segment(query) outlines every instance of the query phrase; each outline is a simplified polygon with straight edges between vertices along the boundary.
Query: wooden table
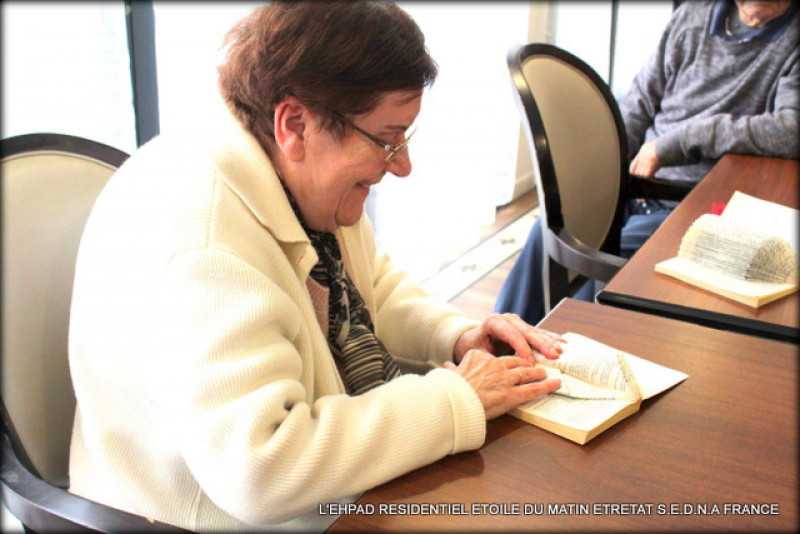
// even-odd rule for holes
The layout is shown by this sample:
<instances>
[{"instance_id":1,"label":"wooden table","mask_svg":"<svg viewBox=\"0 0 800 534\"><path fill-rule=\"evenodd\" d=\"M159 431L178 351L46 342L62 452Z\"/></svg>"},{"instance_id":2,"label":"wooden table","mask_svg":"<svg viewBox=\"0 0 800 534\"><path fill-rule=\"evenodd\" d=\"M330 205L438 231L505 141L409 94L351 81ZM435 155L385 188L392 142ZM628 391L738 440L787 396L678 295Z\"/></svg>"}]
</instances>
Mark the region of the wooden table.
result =
<instances>
[{"instance_id":1,"label":"wooden table","mask_svg":"<svg viewBox=\"0 0 800 534\"><path fill-rule=\"evenodd\" d=\"M664 316L768 338L796 343L800 342L800 321L797 314L800 309L800 296L797 292L756 309L709 292L665 275L655 273L654 267L657 263L676 256L683 235L693 221L702 214L711 212L712 202L726 203L736 190L763 199L795 208L799 208L798 187L800 180L800 161L775 158L738 155L726 155L681 203L653 235L597 296L597 301L601 303Z\"/></svg>"},{"instance_id":2,"label":"wooden table","mask_svg":"<svg viewBox=\"0 0 800 534\"><path fill-rule=\"evenodd\" d=\"M391 530L396 531L611 530L794 530L798 524L797 389L797 346L596 304L566 299L544 319L542 326L561 333L573 331L688 374L689 378L672 389L643 403L640 411L581 446L506 415L489 422L486 444L480 450L447 457L367 492L357 503L374 507L373 513L343 515L331 528L331 532ZM391 506L450 505L449 513L438 515L390 514ZM779 515L732 514L733 504L763 505L758 510ZM717 504L719 515L708 514ZM695 513L703 505L706 514Z\"/></svg>"}]
</instances>

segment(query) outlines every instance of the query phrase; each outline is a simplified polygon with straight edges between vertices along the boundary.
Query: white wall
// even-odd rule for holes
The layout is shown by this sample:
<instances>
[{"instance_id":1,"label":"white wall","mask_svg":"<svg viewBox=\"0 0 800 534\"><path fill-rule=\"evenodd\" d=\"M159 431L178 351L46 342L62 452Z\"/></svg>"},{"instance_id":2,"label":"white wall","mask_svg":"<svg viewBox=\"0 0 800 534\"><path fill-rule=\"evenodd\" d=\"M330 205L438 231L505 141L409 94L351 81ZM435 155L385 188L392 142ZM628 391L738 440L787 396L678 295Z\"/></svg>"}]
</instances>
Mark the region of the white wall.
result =
<instances>
[{"instance_id":1,"label":"white wall","mask_svg":"<svg viewBox=\"0 0 800 534\"><path fill-rule=\"evenodd\" d=\"M373 193L374 220L380 244L389 251L395 261L417 279L423 279L438 271L441 258L453 249L477 244L481 225L493 222L498 198L509 183L513 187L516 167L519 125L519 118L513 101L505 56L512 44L524 42L527 36L528 4L521 2L398 2L417 22L425 34L430 53L439 65L440 75L431 90L424 96L422 110L417 122L419 129L409 149L414 167L411 177L400 180L388 175Z\"/></svg>"}]
</instances>

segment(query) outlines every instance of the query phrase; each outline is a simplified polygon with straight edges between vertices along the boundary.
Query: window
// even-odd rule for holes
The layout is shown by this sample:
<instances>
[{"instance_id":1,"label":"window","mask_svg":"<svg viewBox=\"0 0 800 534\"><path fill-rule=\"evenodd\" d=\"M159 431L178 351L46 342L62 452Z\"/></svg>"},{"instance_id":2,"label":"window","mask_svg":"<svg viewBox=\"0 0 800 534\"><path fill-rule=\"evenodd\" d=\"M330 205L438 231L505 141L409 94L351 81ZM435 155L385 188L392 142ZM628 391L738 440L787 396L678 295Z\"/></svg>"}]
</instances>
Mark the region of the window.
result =
<instances>
[{"instance_id":1,"label":"window","mask_svg":"<svg viewBox=\"0 0 800 534\"><path fill-rule=\"evenodd\" d=\"M380 245L391 253L395 261L419 279L432 274L439 269L439 251L448 246L462 246L477 242L479 225L493 222L497 189L503 180L512 179L515 169L519 119L512 99L504 57L510 44L524 40L527 29L527 4L514 2L465 4L400 2L400 6L411 14L423 30L431 53L440 66L440 77L424 98L422 112L417 122L419 129L410 148L414 169L410 177L402 180L389 176L373 190L368 209ZM233 24L262 2L216 3L188 3L154 2L161 132L180 131L188 115L202 113L204 100L216 93L216 66L222 58L219 48L224 34Z\"/></svg>"},{"instance_id":2,"label":"window","mask_svg":"<svg viewBox=\"0 0 800 534\"><path fill-rule=\"evenodd\" d=\"M130 71L124 6L122 2L49 3L39 2L2 2L3 64L3 137L38 132L62 133L84 137L108 144L127 152L136 148Z\"/></svg>"},{"instance_id":3,"label":"window","mask_svg":"<svg viewBox=\"0 0 800 534\"><path fill-rule=\"evenodd\" d=\"M450 3L400 1L399 6L411 14L424 32L429 50L441 69L439 78L425 96L414 142L410 148L414 172L403 181L390 176L372 190L366 206L380 246L390 253L395 261L419 281L437 272L443 258L478 241L480 225L492 223L496 205L509 200L509 189L515 187L520 120L512 95L505 57L509 47L528 40L531 3L524 2ZM225 32L238 20L262 2L186 3L155 1L154 5L161 132L179 131L185 123L184 118L202 112L204 100L216 94L216 66L221 59L220 46ZM586 59L608 80L612 3L608 2L555 2L553 29L549 29L557 44ZM618 47L616 70L628 63L636 63L634 74L644 60L629 59L628 47L638 50L654 47L627 45ZM638 25L621 5L625 24ZM627 40L638 38L641 32L624 34ZM660 28L642 30L656 35L660 35ZM668 15L672 3L666 1Z\"/></svg>"},{"instance_id":4,"label":"window","mask_svg":"<svg viewBox=\"0 0 800 534\"><path fill-rule=\"evenodd\" d=\"M669 0L659 0L650 2L608 0L600 2L556 2L554 44L572 53L586 62L611 86L612 93L618 100L626 93L632 80L656 49L661 36L670 18L673 8L673 2ZM612 60L612 31L613 35L613 65Z\"/></svg>"},{"instance_id":5,"label":"window","mask_svg":"<svg viewBox=\"0 0 800 534\"><path fill-rule=\"evenodd\" d=\"M651 2L621 2L619 6L616 30L614 73L611 85L612 92L617 99L621 98L628 90L631 82L635 76L645 65L657 48L662 34L668 23L674 6L672 1L659 0Z\"/></svg>"},{"instance_id":6,"label":"window","mask_svg":"<svg viewBox=\"0 0 800 534\"><path fill-rule=\"evenodd\" d=\"M555 40L553 44L570 52L587 63L604 79L608 82L610 63L610 44L612 13L612 5L610 1L592 2L558 2L556 11L554 36Z\"/></svg>"},{"instance_id":7,"label":"window","mask_svg":"<svg viewBox=\"0 0 800 534\"><path fill-rule=\"evenodd\" d=\"M222 59L221 48L223 38L228 29L249 12L264 2L183 2L155 1L154 6L156 37L156 60L158 80L160 127L162 133L180 131L184 128L185 118L203 112L203 102L218 94L216 81L217 77L216 67Z\"/></svg>"},{"instance_id":8,"label":"window","mask_svg":"<svg viewBox=\"0 0 800 534\"><path fill-rule=\"evenodd\" d=\"M440 67L440 77L423 100L418 132L410 149L414 169L410 177L400 181L390 176L374 189L366 205L380 245L417 279L423 279L437 271L441 257L477 242L480 225L492 222L496 204L506 203L524 181L532 183L530 169L517 166L528 146L520 141L520 119L512 94L505 58L510 46L532 40L551 41L589 62L605 80L611 80L614 95L621 96L654 49L672 10L672 1L642 2L607 0L603 2L489 2L481 3L398 2L412 15L425 33L428 47ZM94 139L130 152L137 147L124 1L75 3L3 2L3 136L40 131L62 132ZM216 97L216 67L220 60L223 34L239 19L264 2L187 3L154 1L156 68L160 132L181 131L187 117L203 112L207 98ZM611 31L616 31L613 61ZM137 81L154 74L137 75ZM529 176L521 181L521 171Z\"/></svg>"}]
</instances>

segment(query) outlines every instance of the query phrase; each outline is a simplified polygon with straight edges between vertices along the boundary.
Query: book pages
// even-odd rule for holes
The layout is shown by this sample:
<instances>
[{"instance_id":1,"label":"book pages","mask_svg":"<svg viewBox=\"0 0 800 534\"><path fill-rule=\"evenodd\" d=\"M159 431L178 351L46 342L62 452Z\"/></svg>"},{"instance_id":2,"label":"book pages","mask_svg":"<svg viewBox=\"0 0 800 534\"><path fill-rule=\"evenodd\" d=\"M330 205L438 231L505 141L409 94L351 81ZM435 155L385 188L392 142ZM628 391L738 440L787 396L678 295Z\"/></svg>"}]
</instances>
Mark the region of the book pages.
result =
<instances>
[{"instance_id":1,"label":"book pages","mask_svg":"<svg viewBox=\"0 0 800 534\"><path fill-rule=\"evenodd\" d=\"M689 377L686 373L663 366L628 353L624 353L629 365L635 376L643 400L648 399L674 386Z\"/></svg>"},{"instance_id":2,"label":"book pages","mask_svg":"<svg viewBox=\"0 0 800 534\"><path fill-rule=\"evenodd\" d=\"M508 412L513 416L580 444L584 444L608 428L637 411L642 401L670 388L687 378L686 374L648 361L575 333L567 333L562 336L567 342L562 344L564 352L558 359L550 360L536 353L537 364L546 370L548 377L555 376L562 378L562 389L537 398Z\"/></svg>"},{"instance_id":3,"label":"book pages","mask_svg":"<svg viewBox=\"0 0 800 534\"><path fill-rule=\"evenodd\" d=\"M800 249L800 241L798 231L798 210L748 195L737 190L731 197L721 215L723 219L733 222L740 221L757 230L782 237L787 240L796 254Z\"/></svg>"},{"instance_id":4,"label":"book pages","mask_svg":"<svg viewBox=\"0 0 800 534\"><path fill-rule=\"evenodd\" d=\"M589 432L615 416L619 412L633 403L629 401L613 399L577 399L559 395L549 394L533 400L525 405L525 410L543 419L555 421L562 425L574 428L584 432Z\"/></svg>"},{"instance_id":5,"label":"book pages","mask_svg":"<svg viewBox=\"0 0 800 534\"><path fill-rule=\"evenodd\" d=\"M655 266L655 271L688 283L700 288L756 308L799 290L796 282L783 284L779 284L742 279L721 274L715 270L679 257L675 257L661 262Z\"/></svg>"},{"instance_id":6,"label":"book pages","mask_svg":"<svg viewBox=\"0 0 800 534\"><path fill-rule=\"evenodd\" d=\"M721 215L704 214L695 221L683 237L677 256L659 263L654 267L656 271L722 296L756 308L794 292L798 289L798 210L760 199L735 191Z\"/></svg>"},{"instance_id":7,"label":"book pages","mask_svg":"<svg viewBox=\"0 0 800 534\"><path fill-rule=\"evenodd\" d=\"M533 353L537 363L543 366L555 368L558 372L548 372L548 377L555 376L561 378L562 384L556 393L576 398L595 399L616 399L639 400L641 397L636 380L624 353L581 336L573 334L563 336L568 342L562 345L563 352L557 360L550 360L537 352Z\"/></svg>"},{"instance_id":8,"label":"book pages","mask_svg":"<svg viewBox=\"0 0 800 534\"><path fill-rule=\"evenodd\" d=\"M684 235L679 249L678 256L687 260L713 269L720 273L740 279L774 283L786 283L797 278L797 262L790 243L783 237L734 222L720 216L705 213L693 223Z\"/></svg>"}]
</instances>

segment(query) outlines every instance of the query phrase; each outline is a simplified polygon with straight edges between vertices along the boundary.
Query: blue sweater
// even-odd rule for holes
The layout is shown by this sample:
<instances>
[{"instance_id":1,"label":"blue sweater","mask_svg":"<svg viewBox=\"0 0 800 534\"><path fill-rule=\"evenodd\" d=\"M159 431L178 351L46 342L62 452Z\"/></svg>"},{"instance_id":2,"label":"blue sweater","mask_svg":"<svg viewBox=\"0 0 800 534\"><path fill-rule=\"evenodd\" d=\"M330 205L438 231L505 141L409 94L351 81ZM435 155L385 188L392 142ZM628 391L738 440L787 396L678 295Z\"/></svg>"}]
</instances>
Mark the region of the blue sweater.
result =
<instances>
[{"instance_id":1,"label":"blue sweater","mask_svg":"<svg viewBox=\"0 0 800 534\"><path fill-rule=\"evenodd\" d=\"M684 2L674 13L662 36L658 48L643 70L638 73L620 106L628 137L630 156L635 156L642 144L657 139L656 152L662 167L656 175L665 178L699 181L725 153L736 153L800 158L800 61L800 14L795 0L785 14L767 25L767 30L754 37L736 40L724 35L724 16L729 9L718 1ZM732 4L734 0L721 0L725 4Z\"/></svg>"}]
</instances>

